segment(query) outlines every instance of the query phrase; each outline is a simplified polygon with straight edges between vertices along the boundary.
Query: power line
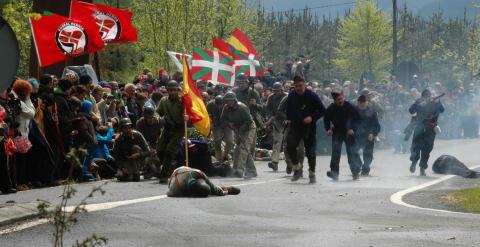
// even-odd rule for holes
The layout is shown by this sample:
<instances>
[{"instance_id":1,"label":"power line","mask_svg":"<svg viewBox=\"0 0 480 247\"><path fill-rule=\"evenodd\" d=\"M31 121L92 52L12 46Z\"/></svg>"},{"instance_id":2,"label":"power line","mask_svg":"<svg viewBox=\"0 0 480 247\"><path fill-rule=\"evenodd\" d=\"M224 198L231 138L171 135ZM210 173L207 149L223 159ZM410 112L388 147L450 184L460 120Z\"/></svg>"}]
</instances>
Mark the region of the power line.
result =
<instances>
[{"instance_id":1,"label":"power line","mask_svg":"<svg viewBox=\"0 0 480 247\"><path fill-rule=\"evenodd\" d=\"M355 4L357 2L344 2L346 3L341 3L325 5L313 7L307 7L300 9L292 9L280 11L274 11L268 13L272 14L281 13L294 12L308 10L319 9L331 7L347 5Z\"/></svg>"}]
</instances>

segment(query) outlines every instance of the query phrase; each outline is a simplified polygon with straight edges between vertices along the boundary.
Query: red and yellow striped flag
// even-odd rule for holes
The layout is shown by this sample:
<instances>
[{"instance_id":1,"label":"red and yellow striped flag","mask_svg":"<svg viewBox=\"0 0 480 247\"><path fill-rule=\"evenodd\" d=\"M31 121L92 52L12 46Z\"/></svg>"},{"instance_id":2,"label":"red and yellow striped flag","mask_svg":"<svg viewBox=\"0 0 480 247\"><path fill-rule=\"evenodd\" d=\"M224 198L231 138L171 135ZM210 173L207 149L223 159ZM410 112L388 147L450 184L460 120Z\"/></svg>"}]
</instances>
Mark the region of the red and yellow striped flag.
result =
<instances>
[{"instance_id":1,"label":"red and yellow striped flag","mask_svg":"<svg viewBox=\"0 0 480 247\"><path fill-rule=\"evenodd\" d=\"M183 93L182 100L184 108L186 113L189 117L189 121L200 133L206 137L210 135L210 119L201 95L193 80L188 64L185 54L182 58L183 70Z\"/></svg>"},{"instance_id":2,"label":"red and yellow striped flag","mask_svg":"<svg viewBox=\"0 0 480 247\"><path fill-rule=\"evenodd\" d=\"M232 33L232 35L226 40L228 44L229 44L235 49L247 54L252 54L256 56L254 57L259 57L253 45L246 35L239 29L237 27Z\"/></svg>"},{"instance_id":3,"label":"red and yellow striped flag","mask_svg":"<svg viewBox=\"0 0 480 247\"><path fill-rule=\"evenodd\" d=\"M214 51L218 51L223 54L226 55L234 57L233 56L233 55L229 45L223 40L219 38L215 37L212 40L213 49Z\"/></svg>"}]
</instances>

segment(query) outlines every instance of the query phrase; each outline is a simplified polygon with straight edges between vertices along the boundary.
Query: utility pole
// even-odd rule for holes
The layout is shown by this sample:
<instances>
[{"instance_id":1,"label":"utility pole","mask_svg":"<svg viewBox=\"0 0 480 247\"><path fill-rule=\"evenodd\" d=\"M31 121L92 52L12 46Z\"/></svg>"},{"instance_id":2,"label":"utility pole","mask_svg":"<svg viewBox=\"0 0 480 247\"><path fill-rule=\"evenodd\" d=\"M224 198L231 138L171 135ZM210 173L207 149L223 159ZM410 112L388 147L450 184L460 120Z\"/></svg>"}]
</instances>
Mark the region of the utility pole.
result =
<instances>
[{"instance_id":1,"label":"utility pole","mask_svg":"<svg viewBox=\"0 0 480 247\"><path fill-rule=\"evenodd\" d=\"M393 44L392 48L392 73L396 73L397 63L398 46L397 41L397 21L398 17L397 4L397 0L392 0L393 4L393 18L392 22L393 26L392 31Z\"/></svg>"}]
</instances>

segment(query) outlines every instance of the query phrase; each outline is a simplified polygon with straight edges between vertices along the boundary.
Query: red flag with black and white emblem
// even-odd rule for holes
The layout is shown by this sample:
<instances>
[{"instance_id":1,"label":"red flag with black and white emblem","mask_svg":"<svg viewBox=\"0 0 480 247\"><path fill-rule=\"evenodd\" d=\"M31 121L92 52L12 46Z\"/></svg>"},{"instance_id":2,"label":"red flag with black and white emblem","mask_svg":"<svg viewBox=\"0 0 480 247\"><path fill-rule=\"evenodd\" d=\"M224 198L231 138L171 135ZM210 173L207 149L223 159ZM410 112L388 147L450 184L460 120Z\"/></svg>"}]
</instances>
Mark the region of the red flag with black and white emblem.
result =
<instances>
[{"instance_id":1,"label":"red flag with black and white emblem","mask_svg":"<svg viewBox=\"0 0 480 247\"><path fill-rule=\"evenodd\" d=\"M34 17L30 17L30 24L40 67L44 67L50 65L63 61L71 57L89 53L93 53L105 47L104 43L98 33L95 25L87 21L69 19L65 17L47 12L46 12L38 18Z\"/></svg>"},{"instance_id":2,"label":"red flag with black and white emblem","mask_svg":"<svg viewBox=\"0 0 480 247\"><path fill-rule=\"evenodd\" d=\"M83 19L91 17L96 24L102 38L107 43L134 42L138 41L137 31L132 22L133 13L127 10L120 9L98 4L94 4L76 0L72 0L71 4L70 17L76 19Z\"/></svg>"}]
</instances>

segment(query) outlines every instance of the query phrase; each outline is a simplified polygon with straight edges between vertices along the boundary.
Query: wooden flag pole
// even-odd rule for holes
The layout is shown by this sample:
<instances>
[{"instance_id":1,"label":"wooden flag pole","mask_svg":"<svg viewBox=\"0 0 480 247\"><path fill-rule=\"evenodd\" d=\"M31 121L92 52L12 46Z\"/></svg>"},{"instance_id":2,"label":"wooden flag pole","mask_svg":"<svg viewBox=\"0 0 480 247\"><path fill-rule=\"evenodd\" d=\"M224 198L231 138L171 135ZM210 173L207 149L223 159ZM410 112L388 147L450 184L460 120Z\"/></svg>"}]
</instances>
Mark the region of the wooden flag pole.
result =
<instances>
[{"instance_id":1,"label":"wooden flag pole","mask_svg":"<svg viewBox=\"0 0 480 247\"><path fill-rule=\"evenodd\" d=\"M184 140L185 152L185 166L189 167L189 160L188 143L188 134L187 121L188 120L184 119L184 134L185 142ZM184 109L184 116L186 116L186 109Z\"/></svg>"}]
</instances>

